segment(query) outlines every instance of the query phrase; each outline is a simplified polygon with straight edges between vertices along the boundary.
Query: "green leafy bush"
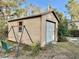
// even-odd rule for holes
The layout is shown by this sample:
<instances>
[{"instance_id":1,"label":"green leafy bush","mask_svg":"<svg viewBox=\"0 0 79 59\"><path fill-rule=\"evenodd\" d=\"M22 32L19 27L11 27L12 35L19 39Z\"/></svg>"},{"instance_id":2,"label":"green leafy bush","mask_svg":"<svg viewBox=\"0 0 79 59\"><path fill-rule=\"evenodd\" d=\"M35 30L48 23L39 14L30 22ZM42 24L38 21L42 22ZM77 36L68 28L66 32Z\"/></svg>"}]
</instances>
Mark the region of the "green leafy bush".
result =
<instances>
[{"instance_id":1,"label":"green leafy bush","mask_svg":"<svg viewBox=\"0 0 79 59\"><path fill-rule=\"evenodd\" d=\"M70 37L79 37L79 30L70 30L70 35L71 33Z\"/></svg>"},{"instance_id":2,"label":"green leafy bush","mask_svg":"<svg viewBox=\"0 0 79 59\"><path fill-rule=\"evenodd\" d=\"M64 19L60 20L58 27L58 34L59 40L57 41L67 41L65 37L70 35L68 29L68 22L66 18L62 18Z\"/></svg>"},{"instance_id":3,"label":"green leafy bush","mask_svg":"<svg viewBox=\"0 0 79 59\"><path fill-rule=\"evenodd\" d=\"M42 48L41 49L40 43L33 43L31 47L32 49L32 54L30 55L34 56L38 55Z\"/></svg>"}]
</instances>

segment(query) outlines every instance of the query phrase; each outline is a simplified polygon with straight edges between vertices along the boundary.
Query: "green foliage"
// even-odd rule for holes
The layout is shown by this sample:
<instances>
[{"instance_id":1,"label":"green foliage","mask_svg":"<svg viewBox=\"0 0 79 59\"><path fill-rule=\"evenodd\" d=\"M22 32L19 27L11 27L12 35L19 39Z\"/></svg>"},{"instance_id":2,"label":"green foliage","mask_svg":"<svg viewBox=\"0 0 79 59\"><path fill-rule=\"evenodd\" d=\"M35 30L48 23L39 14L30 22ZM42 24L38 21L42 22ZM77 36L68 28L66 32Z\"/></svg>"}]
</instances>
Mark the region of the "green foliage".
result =
<instances>
[{"instance_id":1,"label":"green foliage","mask_svg":"<svg viewBox=\"0 0 79 59\"><path fill-rule=\"evenodd\" d=\"M26 10L22 8L18 8L18 10L17 8L14 14L18 17L20 17L25 16Z\"/></svg>"},{"instance_id":2,"label":"green foliage","mask_svg":"<svg viewBox=\"0 0 79 59\"><path fill-rule=\"evenodd\" d=\"M61 23L60 21L59 26L59 35L64 36L68 35L68 29L67 20L61 20L64 22Z\"/></svg>"},{"instance_id":3,"label":"green foliage","mask_svg":"<svg viewBox=\"0 0 79 59\"><path fill-rule=\"evenodd\" d=\"M68 8L68 13L69 13L71 17L71 21L78 21L79 19L79 15L78 17L79 13L79 1L77 0L69 0L67 5L66 6L67 10ZM70 36L74 36L75 33L77 29L78 28L74 22L69 25L70 27L69 31L70 35Z\"/></svg>"},{"instance_id":4,"label":"green foliage","mask_svg":"<svg viewBox=\"0 0 79 59\"><path fill-rule=\"evenodd\" d=\"M68 22L66 18L62 15L60 16L58 17L60 17L60 21L58 27L58 32L59 40L57 41L66 41L65 35L66 36L70 35L69 34L68 27Z\"/></svg>"},{"instance_id":5,"label":"green foliage","mask_svg":"<svg viewBox=\"0 0 79 59\"><path fill-rule=\"evenodd\" d=\"M4 31L5 27L5 21L4 20L0 20L0 32Z\"/></svg>"},{"instance_id":6,"label":"green foliage","mask_svg":"<svg viewBox=\"0 0 79 59\"><path fill-rule=\"evenodd\" d=\"M59 36L58 41L67 41L65 37L66 36L70 35L68 29L68 20L64 15L64 14L60 12L56 9L54 9L55 12L59 20L58 27L58 38Z\"/></svg>"},{"instance_id":7,"label":"green foliage","mask_svg":"<svg viewBox=\"0 0 79 59\"><path fill-rule=\"evenodd\" d=\"M79 18L78 14L79 16L79 1L77 0L69 0L67 5L66 6L67 10L68 8L68 12L70 15L72 20L78 20Z\"/></svg>"},{"instance_id":8,"label":"green foliage","mask_svg":"<svg viewBox=\"0 0 79 59\"><path fill-rule=\"evenodd\" d=\"M30 55L34 56L38 55L41 49L40 43L33 43L31 47L32 49L32 54Z\"/></svg>"},{"instance_id":9,"label":"green foliage","mask_svg":"<svg viewBox=\"0 0 79 59\"><path fill-rule=\"evenodd\" d=\"M7 31L7 26L5 20L1 20L0 18L0 38L4 37L5 31Z\"/></svg>"},{"instance_id":10,"label":"green foliage","mask_svg":"<svg viewBox=\"0 0 79 59\"><path fill-rule=\"evenodd\" d=\"M24 13L25 9L23 10L24 9L20 6L26 1L24 0L8 0L4 1L6 0L1 0L0 3L0 8L1 6L0 11L1 12L5 15L2 17L4 17L8 20L11 16L15 16L13 17L16 18L14 17L19 15L20 17L21 13L23 16L25 12L26 15L25 11ZM20 9L17 11L15 10ZM14 14L17 13L17 15ZM6 16L7 14L7 18ZM9 17L9 18L8 19L8 17Z\"/></svg>"},{"instance_id":11,"label":"green foliage","mask_svg":"<svg viewBox=\"0 0 79 59\"><path fill-rule=\"evenodd\" d=\"M63 42L65 40L65 36L68 36L69 35L67 22L66 20L63 20L63 23L59 23L58 34L60 40L61 38Z\"/></svg>"},{"instance_id":12,"label":"green foliage","mask_svg":"<svg viewBox=\"0 0 79 59\"><path fill-rule=\"evenodd\" d=\"M8 28L7 23L7 22L10 18L11 16L11 19L16 17L16 16L20 16L24 15L25 11L25 9L22 9L20 5L24 3L25 0L1 0L0 3L0 36L1 38L3 34L3 37L6 33L4 32L8 30L7 26ZM16 15L14 13L14 12L18 14ZM20 9L17 11L15 10ZM4 33L5 33L5 34L4 35Z\"/></svg>"}]
</instances>

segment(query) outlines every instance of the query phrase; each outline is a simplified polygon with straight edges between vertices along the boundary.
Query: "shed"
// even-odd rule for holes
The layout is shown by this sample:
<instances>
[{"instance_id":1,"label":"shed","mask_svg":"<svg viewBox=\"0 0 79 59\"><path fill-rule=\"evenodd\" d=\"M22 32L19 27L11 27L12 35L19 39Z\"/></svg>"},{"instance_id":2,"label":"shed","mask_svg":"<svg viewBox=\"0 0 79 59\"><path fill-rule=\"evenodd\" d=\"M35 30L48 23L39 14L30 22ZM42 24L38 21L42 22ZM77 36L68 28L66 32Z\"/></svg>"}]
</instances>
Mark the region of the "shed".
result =
<instances>
[{"instance_id":1,"label":"shed","mask_svg":"<svg viewBox=\"0 0 79 59\"><path fill-rule=\"evenodd\" d=\"M37 15L29 16L28 16L21 18L10 20L8 22L8 29L9 31L11 27L15 28L9 32L8 35L8 40L15 41L16 41L14 36L16 36L16 38L19 38L17 40L19 41L21 38L21 43L25 44L30 45L33 43L31 42L36 42L34 43L38 42L42 45L40 46L45 46L43 45L50 43L48 42L56 43L58 38L57 34L58 32L58 23L59 21L54 11L51 11L43 13ZM25 27L24 31L23 29L23 25ZM23 32L23 34L21 37L22 30ZM15 32L15 35L14 34L13 32Z\"/></svg>"}]
</instances>

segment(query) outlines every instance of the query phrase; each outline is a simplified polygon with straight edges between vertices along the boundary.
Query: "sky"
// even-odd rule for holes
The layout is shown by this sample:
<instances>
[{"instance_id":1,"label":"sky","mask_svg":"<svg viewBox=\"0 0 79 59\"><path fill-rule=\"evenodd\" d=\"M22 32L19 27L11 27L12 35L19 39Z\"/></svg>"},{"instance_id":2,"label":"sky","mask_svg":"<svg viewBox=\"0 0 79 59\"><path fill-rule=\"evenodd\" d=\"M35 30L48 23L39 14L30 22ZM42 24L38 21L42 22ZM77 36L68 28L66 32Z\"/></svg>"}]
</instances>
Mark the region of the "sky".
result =
<instances>
[{"instance_id":1,"label":"sky","mask_svg":"<svg viewBox=\"0 0 79 59\"><path fill-rule=\"evenodd\" d=\"M65 6L68 2L68 0L27 0L24 5L25 7L29 5L30 3L43 9L46 9L48 6L49 3L53 8L55 8L59 11L64 13L66 17L67 16L68 17L69 16L67 12L67 8L66 10Z\"/></svg>"}]
</instances>

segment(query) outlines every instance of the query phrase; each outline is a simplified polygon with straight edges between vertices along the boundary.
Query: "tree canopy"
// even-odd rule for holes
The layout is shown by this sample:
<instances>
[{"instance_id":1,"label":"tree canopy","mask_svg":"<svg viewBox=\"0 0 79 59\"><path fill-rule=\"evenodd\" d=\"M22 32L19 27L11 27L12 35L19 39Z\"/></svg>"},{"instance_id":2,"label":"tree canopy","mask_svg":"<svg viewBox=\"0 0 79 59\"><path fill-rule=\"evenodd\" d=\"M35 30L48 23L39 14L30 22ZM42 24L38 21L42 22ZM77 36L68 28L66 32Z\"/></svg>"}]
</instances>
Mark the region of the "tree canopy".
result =
<instances>
[{"instance_id":1,"label":"tree canopy","mask_svg":"<svg viewBox=\"0 0 79 59\"><path fill-rule=\"evenodd\" d=\"M23 10L24 9L19 6L23 4L25 0L1 0L0 3L0 12L4 14L2 15L6 18L4 19L7 19L11 16L16 14L16 17L18 15L19 11L22 11L19 13L22 13ZM19 8L18 14L17 11L15 10L18 10Z\"/></svg>"},{"instance_id":2,"label":"tree canopy","mask_svg":"<svg viewBox=\"0 0 79 59\"><path fill-rule=\"evenodd\" d=\"M77 20L79 20L79 15L78 17L79 13L79 1L77 0L69 0L67 5L66 6L67 10L68 8L68 13L70 14L71 18L72 21Z\"/></svg>"}]
</instances>

